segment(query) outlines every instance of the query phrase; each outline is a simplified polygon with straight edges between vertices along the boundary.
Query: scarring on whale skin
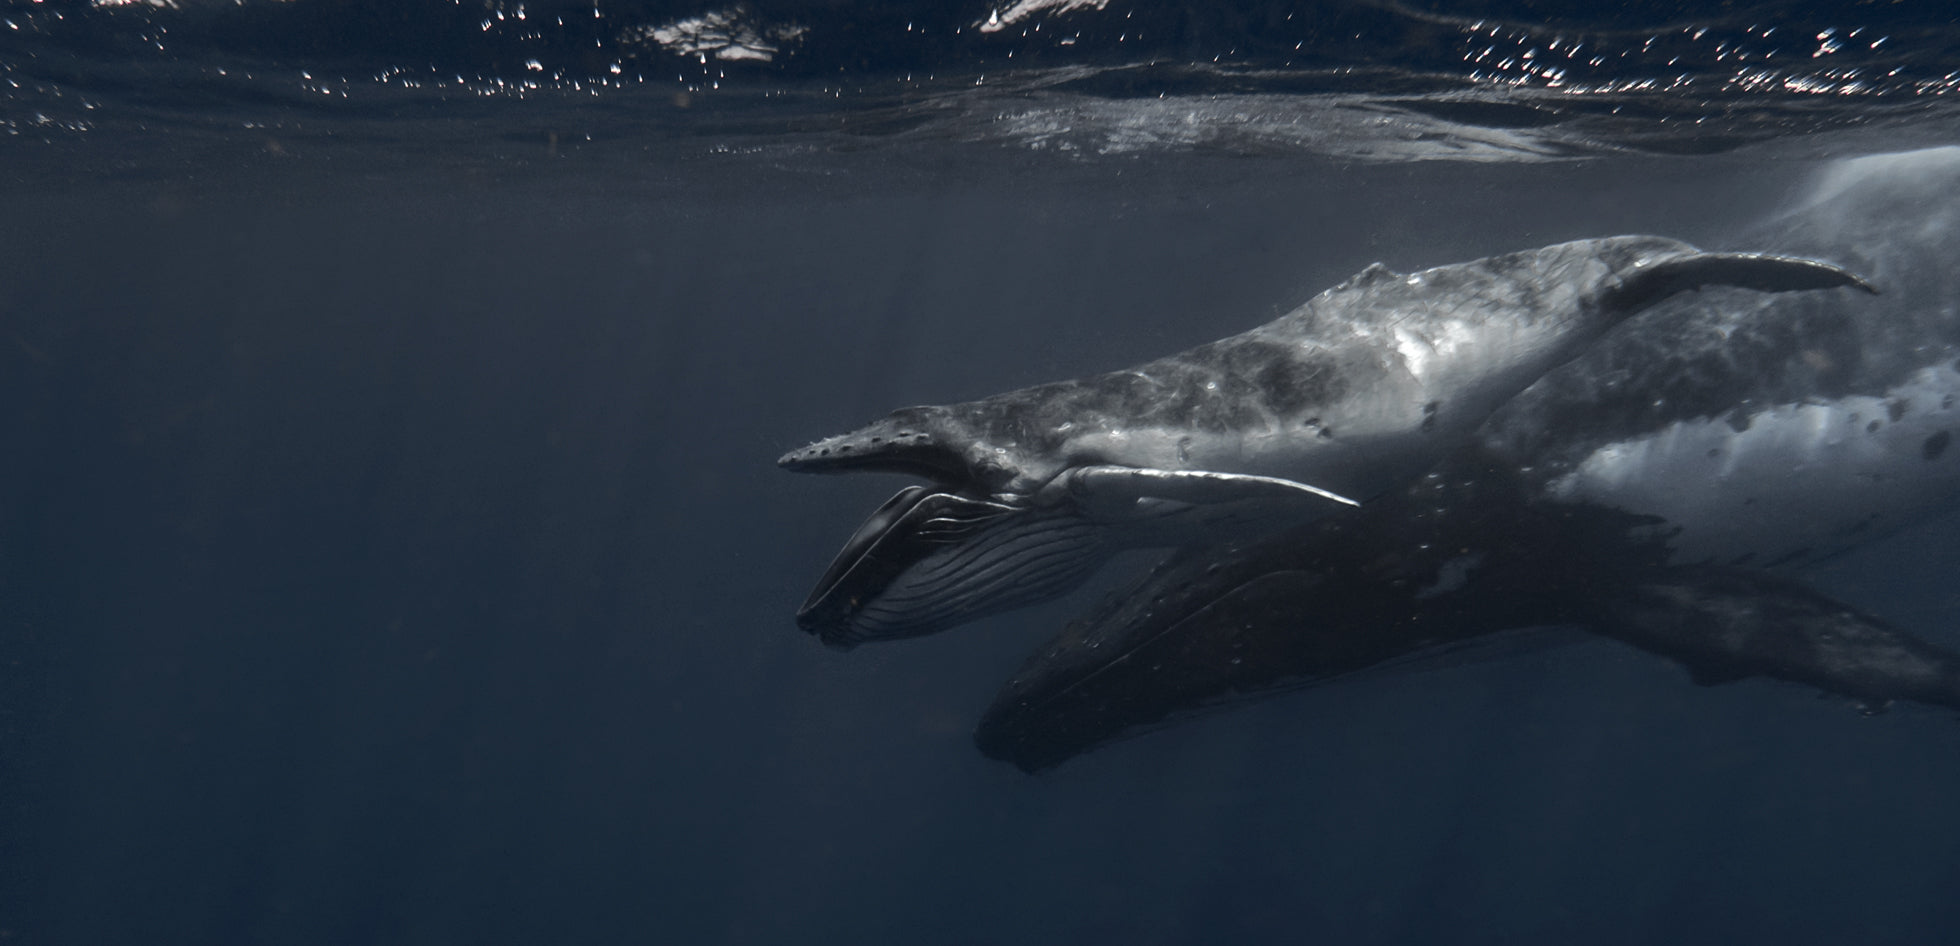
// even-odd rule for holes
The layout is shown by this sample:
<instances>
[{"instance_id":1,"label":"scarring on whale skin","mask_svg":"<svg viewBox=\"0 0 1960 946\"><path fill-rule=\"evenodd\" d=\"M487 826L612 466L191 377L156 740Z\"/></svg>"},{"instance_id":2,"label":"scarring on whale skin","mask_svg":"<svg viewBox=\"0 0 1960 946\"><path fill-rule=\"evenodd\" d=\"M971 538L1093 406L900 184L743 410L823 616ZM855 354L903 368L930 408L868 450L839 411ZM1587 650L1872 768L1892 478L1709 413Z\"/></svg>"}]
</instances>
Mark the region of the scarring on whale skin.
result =
<instances>
[{"instance_id":1,"label":"scarring on whale skin","mask_svg":"<svg viewBox=\"0 0 1960 946\"><path fill-rule=\"evenodd\" d=\"M902 409L868 426L789 453L778 462L787 470L811 472L883 471L921 475L931 485L908 487L879 509L848 541L798 614L798 623L833 647L924 634L1066 592L1114 552L1299 524L1402 488L1461 446L1497 407L1632 315L1684 290L1719 284L1770 292L1848 287L1875 291L1856 275L1814 260L1746 253L1709 253L1664 237L1626 236L1566 243L1402 275L1377 264L1267 325L1133 368L1018 390L967 403Z\"/></svg>"}]
</instances>

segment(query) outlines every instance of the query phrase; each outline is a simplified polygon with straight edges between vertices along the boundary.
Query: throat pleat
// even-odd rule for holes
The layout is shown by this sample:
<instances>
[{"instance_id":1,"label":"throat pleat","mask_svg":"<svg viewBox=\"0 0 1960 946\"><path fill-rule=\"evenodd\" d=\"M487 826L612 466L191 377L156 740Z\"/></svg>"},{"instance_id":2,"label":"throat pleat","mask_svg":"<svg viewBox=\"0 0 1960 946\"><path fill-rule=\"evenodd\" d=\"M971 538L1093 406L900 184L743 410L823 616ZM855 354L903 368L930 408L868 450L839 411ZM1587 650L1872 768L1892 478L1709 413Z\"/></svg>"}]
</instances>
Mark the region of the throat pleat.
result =
<instances>
[{"instance_id":1,"label":"throat pleat","mask_svg":"<svg viewBox=\"0 0 1960 946\"><path fill-rule=\"evenodd\" d=\"M959 622L1051 597L1084 580L1103 556L1105 544L1104 528L1078 517L1058 516L1014 523L928 557L895 582L875 600L865 604L855 617L853 631L864 639L910 636L932 632L944 624Z\"/></svg>"}]
</instances>

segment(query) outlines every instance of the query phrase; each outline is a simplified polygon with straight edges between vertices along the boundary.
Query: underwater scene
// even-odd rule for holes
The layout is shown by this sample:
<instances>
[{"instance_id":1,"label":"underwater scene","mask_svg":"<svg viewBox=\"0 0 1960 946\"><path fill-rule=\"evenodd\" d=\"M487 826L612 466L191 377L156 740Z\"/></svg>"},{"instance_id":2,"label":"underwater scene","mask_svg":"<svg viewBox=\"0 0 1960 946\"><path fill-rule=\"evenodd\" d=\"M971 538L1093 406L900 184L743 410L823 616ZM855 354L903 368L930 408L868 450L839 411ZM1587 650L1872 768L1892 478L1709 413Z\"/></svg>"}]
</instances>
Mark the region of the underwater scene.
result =
<instances>
[{"instance_id":1,"label":"underwater scene","mask_svg":"<svg viewBox=\"0 0 1960 946\"><path fill-rule=\"evenodd\" d=\"M0 0L0 943L1364 944L1951 943L1960 925L1960 93L1960 26L1932 6L1867 2L1595 5L1546 0L815 2L616 0Z\"/></svg>"}]
</instances>

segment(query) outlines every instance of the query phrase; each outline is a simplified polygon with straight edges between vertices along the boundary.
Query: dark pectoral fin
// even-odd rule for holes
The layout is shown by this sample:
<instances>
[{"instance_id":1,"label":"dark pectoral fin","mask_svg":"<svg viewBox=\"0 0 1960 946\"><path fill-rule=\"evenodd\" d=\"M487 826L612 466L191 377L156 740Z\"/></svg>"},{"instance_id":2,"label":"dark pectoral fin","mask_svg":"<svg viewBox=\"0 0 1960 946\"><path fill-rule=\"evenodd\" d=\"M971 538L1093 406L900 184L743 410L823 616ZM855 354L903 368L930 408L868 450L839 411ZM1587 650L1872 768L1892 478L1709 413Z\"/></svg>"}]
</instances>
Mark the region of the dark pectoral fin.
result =
<instances>
[{"instance_id":1,"label":"dark pectoral fin","mask_svg":"<svg viewBox=\"0 0 1960 946\"><path fill-rule=\"evenodd\" d=\"M1701 253L1656 261L1627 274L1622 283L1611 295L1610 304L1638 310L1677 293L1712 285L1726 285L1766 292L1781 292L1850 287L1874 294L1879 291L1860 276L1835 265L1801 258L1749 253Z\"/></svg>"},{"instance_id":2,"label":"dark pectoral fin","mask_svg":"<svg viewBox=\"0 0 1960 946\"><path fill-rule=\"evenodd\" d=\"M1697 683L1713 685L1749 676L1763 676L1806 684L1874 706L1899 699L1960 709L1960 653L1922 639L1826 597L1798 583L1763 573L1716 567L1675 568L1601 596L1591 626L1600 633L1673 660L1687 668Z\"/></svg>"}]
</instances>

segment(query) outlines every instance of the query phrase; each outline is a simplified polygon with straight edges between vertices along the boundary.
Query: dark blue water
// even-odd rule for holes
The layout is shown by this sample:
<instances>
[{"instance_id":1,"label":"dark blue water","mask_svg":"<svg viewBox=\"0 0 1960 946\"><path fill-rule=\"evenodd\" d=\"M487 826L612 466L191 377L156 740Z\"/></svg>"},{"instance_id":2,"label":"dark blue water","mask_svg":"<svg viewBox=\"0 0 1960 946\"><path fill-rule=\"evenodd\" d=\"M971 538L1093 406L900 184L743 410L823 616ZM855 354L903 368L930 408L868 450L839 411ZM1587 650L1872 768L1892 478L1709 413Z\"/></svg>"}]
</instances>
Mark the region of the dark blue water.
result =
<instances>
[{"instance_id":1,"label":"dark blue water","mask_svg":"<svg viewBox=\"0 0 1960 946\"><path fill-rule=\"evenodd\" d=\"M745 5L770 59L677 55L651 33L718 10L681 4L523 4L507 2L66 4L15 1L0 29L0 679L0 943L1188 943L1949 942L1960 933L1960 722L1913 709L1869 718L1791 685L1690 686L1675 667L1602 640L1441 672L1388 675L1296 693L1121 743L1034 778L979 756L968 733L1003 678L1097 591L918 641L834 654L795 630L790 616L841 539L894 483L782 475L776 455L902 404L952 401L1148 358L1256 324L1378 259L1403 269L1611 232L1655 232L1715 246L1787 205L1837 159L1951 141L1946 23L1858 6L1773 5L1703 22L1671 6L1600 13L1535 4L1127 7L1055 11L1014 23L1073 43L982 30L989 7ZM1819 588L1952 646L1954 520L1942 517L1812 574ZM1553 78L1465 44L1493 30L1528 50L1575 38L1625 55Z\"/></svg>"}]
</instances>

